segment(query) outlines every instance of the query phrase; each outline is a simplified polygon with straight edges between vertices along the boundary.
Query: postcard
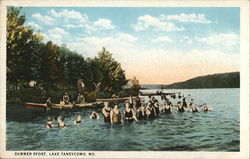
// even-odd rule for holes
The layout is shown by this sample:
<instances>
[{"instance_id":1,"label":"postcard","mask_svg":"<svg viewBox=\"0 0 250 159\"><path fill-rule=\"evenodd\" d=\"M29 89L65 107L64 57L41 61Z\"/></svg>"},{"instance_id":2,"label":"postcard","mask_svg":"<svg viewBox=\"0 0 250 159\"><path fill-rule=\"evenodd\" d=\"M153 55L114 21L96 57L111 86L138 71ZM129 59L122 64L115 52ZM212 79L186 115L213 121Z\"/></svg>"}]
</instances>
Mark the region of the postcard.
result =
<instances>
[{"instance_id":1,"label":"postcard","mask_svg":"<svg viewBox=\"0 0 250 159\"><path fill-rule=\"evenodd\" d=\"M245 159L249 158L249 1L137 1L71 1L67 0L61 1L1 0L1 74L0 157L5 158L225 158L238 158Z\"/></svg>"}]
</instances>

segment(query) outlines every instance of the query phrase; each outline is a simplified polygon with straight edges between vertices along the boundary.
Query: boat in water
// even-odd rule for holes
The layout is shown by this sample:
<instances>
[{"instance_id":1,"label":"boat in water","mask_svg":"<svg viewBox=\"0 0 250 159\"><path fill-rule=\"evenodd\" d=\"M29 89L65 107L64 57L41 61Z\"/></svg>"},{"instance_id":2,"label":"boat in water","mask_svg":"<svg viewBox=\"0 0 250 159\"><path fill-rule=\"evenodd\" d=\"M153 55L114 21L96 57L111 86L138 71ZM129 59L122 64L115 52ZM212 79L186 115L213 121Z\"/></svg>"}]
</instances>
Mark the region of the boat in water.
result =
<instances>
[{"instance_id":1,"label":"boat in water","mask_svg":"<svg viewBox=\"0 0 250 159\"><path fill-rule=\"evenodd\" d=\"M62 104L64 103L56 104L51 104L50 108L53 109L70 109L74 108L89 107L95 106L100 104L104 102L90 102L92 103L88 103L74 104ZM25 102L25 106L28 108L45 109L49 108L47 106L47 104L37 103Z\"/></svg>"},{"instance_id":2,"label":"boat in water","mask_svg":"<svg viewBox=\"0 0 250 159\"><path fill-rule=\"evenodd\" d=\"M100 99L96 99L97 102L124 102L130 99L128 98L130 97L125 97L123 98L114 98Z\"/></svg>"}]
</instances>

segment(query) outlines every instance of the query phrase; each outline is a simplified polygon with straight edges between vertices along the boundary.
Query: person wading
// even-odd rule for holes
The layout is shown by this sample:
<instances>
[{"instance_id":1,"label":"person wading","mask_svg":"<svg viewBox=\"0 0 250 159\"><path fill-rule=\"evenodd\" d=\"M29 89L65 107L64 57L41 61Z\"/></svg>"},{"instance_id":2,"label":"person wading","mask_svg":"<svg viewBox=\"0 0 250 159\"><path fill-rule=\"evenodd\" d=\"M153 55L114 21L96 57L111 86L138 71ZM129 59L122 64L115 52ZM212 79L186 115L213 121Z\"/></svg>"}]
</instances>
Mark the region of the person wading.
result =
<instances>
[{"instance_id":1,"label":"person wading","mask_svg":"<svg viewBox=\"0 0 250 159\"><path fill-rule=\"evenodd\" d=\"M105 101L104 106L102 110L102 112L104 116L104 122L110 123L110 117L111 107L110 109L109 104L110 103L106 102Z\"/></svg>"}]
</instances>

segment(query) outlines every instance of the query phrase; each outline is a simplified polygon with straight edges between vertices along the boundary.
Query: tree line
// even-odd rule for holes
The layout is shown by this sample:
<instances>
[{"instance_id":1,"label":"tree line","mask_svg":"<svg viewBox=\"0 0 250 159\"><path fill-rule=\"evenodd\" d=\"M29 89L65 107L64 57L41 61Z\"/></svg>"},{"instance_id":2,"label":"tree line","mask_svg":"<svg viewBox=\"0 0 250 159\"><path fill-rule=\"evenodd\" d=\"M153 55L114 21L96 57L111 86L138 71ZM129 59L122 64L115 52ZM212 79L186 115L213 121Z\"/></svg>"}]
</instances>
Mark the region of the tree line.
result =
<instances>
[{"instance_id":1,"label":"tree line","mask_svg":"<svg viewBox=\"0 0 250 159\"><path fill-rule=\"evenodd\" d=\"M125 76L125 70L122 69L121 64L112 57L112 54L103 47L94 58L85 58L76 52L69 49L65 45L59 46L50 41L46 43L42 42L43 38L41 34L37 33L29 26L24 26L26 18L25 15L21 15L21 8L12 7L8 7L7 16L7 33L6 37L7 45L7 99L19 100L23 102L24 100L39 101L44 101L47 96L50 96L58 101L62 94L62 92L67 90L72 96L76 96L77 90L77 80L82 79L85 85L85 94L89 100L93 100L97 97L109 97L114 93L120 96L126 96L130 94L138 94L139 89L124 90L124 86L128 83ZM95 87L93 83L97 83L101 82L99 95L94 92ZM35 84L32 88L30 85L32 80ZM134 88L138 88L138 86L134 86Z\"/></svg>"},{"instance_id":2,"label":"tree line","mask_svg":"<svg viewBox=\"0 0 250 159\"><path fill-rule=\"evenodd\" d=\"M163 88L170 89L187 89L206 88L240 88L240 72L231 72L229 73L222 73L210 75L196 77L186 81L182 82L178 82L170 85L167 85Z\"/></svg>"}]
</instances>

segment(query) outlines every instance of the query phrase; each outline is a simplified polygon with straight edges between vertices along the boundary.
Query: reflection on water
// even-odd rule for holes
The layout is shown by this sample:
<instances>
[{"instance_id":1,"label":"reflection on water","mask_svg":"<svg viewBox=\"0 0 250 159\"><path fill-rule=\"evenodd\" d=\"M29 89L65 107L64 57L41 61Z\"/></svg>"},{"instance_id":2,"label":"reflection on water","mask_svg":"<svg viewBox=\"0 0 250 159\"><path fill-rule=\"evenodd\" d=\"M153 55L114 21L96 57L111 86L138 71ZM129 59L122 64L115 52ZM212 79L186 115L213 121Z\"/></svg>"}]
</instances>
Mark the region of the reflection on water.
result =
<instances>
[{"instance_id":1,"label":"reflection on water","mask_svg":"<svg viewBox=\"0 0 250 159\"><path fill-rule=\"evenodd\" d=\"M189 112L181 113L174 112L171 114L161 114L156 120L139 121L132 123L124 123L116 125L104 124L102 116L100 120L92 120L88 118L89 114L91 110L82 110L77 112L61 111L51 113L29 109L25 109L19 106L8 105L7 110L7 134L6 149L9 150L73 150L118 151L196 151L239 151L239 89L195 89L191 90L177 90L185 94L192 94L192 98L194 98L197 104L201 104L205 102L213 106L214 110L210 112L188 113ZM48 115L56 116L63 115L69 127L64 129L53 128L49 129L43 128ZM83 122L78 125L72 125L78 113L83 115ZM171 102L176 104L179 99L176 99ZM118 107L123 108L122 104ZM175 90L169 90L170 91L175 92ZM100 114L101 109L98 109Z\"/></svg>"}]
</instances>

